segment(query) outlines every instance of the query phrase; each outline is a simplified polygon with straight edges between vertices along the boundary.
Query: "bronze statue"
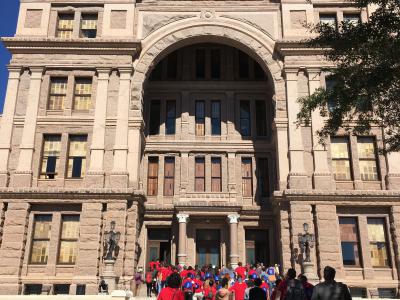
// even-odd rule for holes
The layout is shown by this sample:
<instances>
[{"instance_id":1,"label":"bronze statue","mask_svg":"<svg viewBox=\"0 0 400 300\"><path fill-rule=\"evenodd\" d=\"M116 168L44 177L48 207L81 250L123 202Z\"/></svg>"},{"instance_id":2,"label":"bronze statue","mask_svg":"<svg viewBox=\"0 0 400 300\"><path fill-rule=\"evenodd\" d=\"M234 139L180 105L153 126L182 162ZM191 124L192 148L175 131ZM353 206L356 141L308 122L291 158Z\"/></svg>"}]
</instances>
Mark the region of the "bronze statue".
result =
<instances>
[{"instance_id":1,"label":"bronze statue","mask_svg":"<svg viewBox=\"0 0 400 300\"><path fill-rule=\"evenodd\" d=\"M105 232L104 241L104 259L107 260L115 260L118 255L119 249L118 243L120 239L120 232L115 232L115 221L111 221L110 226L110 230Z\"/></svg>"}]
</instances>

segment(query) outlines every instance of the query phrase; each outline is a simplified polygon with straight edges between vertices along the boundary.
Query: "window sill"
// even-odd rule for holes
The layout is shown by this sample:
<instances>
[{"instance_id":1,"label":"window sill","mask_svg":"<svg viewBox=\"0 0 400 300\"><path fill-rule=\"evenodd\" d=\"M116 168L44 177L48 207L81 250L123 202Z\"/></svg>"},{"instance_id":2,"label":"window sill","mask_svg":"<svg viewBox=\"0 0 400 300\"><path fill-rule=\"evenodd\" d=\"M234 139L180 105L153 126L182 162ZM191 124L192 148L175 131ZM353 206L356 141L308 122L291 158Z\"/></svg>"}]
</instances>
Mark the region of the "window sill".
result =
<instances>
[{"instance_id":1,"label":"window sill","mask_svg":"<svg viewBox=\"0 0 400 300\"><path fill-rule=\"evenodd\" d=\"M64 180L69 181L80 181L84 179L84 177L80 177L82 178L67 178Z\"/></svg>"},{"instance_id":2,"label":"window sill","mask_svg":"<svg viewBox=\"0 0 400 300\"><path fill-rule=\"evenodd\" d=\"M64 264L58 263L57 262L56 267L70 268L74 268L76 264L75 263L71 264Z\"/></svg>"}]
</instances>

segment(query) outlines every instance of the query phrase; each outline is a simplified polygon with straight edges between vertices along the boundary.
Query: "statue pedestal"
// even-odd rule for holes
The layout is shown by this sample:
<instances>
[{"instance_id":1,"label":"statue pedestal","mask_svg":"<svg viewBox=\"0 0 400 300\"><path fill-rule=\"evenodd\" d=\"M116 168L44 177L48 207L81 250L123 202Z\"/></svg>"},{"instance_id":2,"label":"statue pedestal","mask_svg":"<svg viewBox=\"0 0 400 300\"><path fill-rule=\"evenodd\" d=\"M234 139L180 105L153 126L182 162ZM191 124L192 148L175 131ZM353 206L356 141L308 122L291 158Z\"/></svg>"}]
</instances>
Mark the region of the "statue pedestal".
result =
<instances>
[{"instance_id":1,"label":"statue pedestal","mask_svg":"<svg viewBox=\"0 0 400 300\"><path fill-rule=\"evenodd\" d=\"M307 278L309 282L314 283L319 283L319 279L317 275L315 274L314 273L314 264L311 262L303 262L302 267L303 265L303 273Z\"/></svg>"},{"instance_id":2,"label":"statue pedestal","mask_svg":"<svg viewBox=\"0 0 400 300\"><path fill-rule=\"evenodd\" d=\"M102 278L108 285L108 289L109 293L110 293L115 290L116 290L117 286L117 277L114 271L115 260L105 260L104 262L105 266Z\"/></svg>"}]
</instances>

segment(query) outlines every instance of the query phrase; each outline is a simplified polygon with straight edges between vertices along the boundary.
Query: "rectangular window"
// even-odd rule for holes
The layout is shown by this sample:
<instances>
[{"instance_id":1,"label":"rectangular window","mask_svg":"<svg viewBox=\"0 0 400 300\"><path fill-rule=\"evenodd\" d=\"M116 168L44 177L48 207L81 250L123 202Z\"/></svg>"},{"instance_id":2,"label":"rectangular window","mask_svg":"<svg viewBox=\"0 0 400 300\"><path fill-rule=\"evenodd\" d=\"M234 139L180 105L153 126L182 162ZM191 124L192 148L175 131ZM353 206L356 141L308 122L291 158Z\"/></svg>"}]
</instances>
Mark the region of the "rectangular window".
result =
<instances>
[{"instance_id":1,"label":"rectangular window","mask_svg":"<svg viewBox=\"0 0 400 300\"><path fill-rule=\"evenodd\" d=\"M88 38L96 38L97 34L98 15L96 14L82 14L81 19L81 37Z\"/></svg>"},{"instance_id":2,"label":"rectangular window","mask_svg":"<svg viewBox=\"0 0 400 300\"><path fill-rule=\"evenodd\" d=\"M160 131L160 120L161 108L161 104L160 100L152 100L150 104L150 117L149 134L152 135L158 135Z\"/></svg>"},{"instance_id":3,"label":"rectangular window","mask_svg":"<svg viewBox=\"0 0 400 300\"><path fill-rule=\"evenodd\" d=\"M44 138L42 157L41 166L40 178L51 179L55 179L57 176L57 165L59 160L61 149L61 135L45 135Z\"/></svg>"},{"instance_id":4,"label":"rectangular window","mask_svg":"<svg viewBox=\"0 0 400 300\"><path fill-rule=\"evenodd\" d=\"M35 215L34 219L33 232L32 245L31 249L30 262L32 264L47 264L49 250L51 230L52 215Z\"/></svg>"},{"instance_id":5,"label":"rectangular window","mask_svg":"<svg viewBox=\"0 0 400 300\"><path fill-rule=\"evenodd\" d=\"M205 101L199 100L195 102L195 117L196 135L199 136L204 136L205 134Z\"/></svg>"},{"instance_id":6,"label":"rectangular window","mask_svg":"<svg viewBox=\"0 0 400 300\"><path fill-rule=\"evenodd\" d=\"M222 190L222 185L221 166L221 158L219 157L212 157L211 160L211 191L214 192L221 192Z\"/></svg>"},{"instance_id":7,"label":"rectangular window","mask_svg":"<svg viewBox=\"0 0 400 300\"><path fill-rule=\"evenodd\" d=\"M320 14L319 16L321 25L325 25L330 26L334 28L337 28L337 21L336 14Z\"/></svg>"},{"instance_id":8,"label":"rectangular window","mask_svg":"<svg viewBox=\"0 0 400 300\"><path fill-rule=\"evenodd\" d=\"M348 22L354 26L356 26L361 23L361 19L360 14L354 13L350 13L352 14L344 14L343 16L344 22Z\"/></svg>"},{"instance_id":9,"label":"rectangular window","mask_svg":"<svg viewBox=\"0 0 400 300\"><path fill-rule=\"evenodd\" d=\"M158 165L159 161L158 157L149 157L148 166L148 196L157 196L158 192Z\"/></svg>"},{"instance_id":10,"label":"rectangular window","mask_svg":"<svg viewBox=\"0 0 400 300\"><path fill-rule=\"evenodd\" d=\"M332 91L336 84L336 81L333 79L327 76L325 79L325 88L327 92L328 92ZM329 112L333 112L335 108L336 108L338 103L337 103L335 99L329 98L327 101L328 110Z\"/></svg>"},{"instance_id":11,"label":"rectangular window","mask_svg":"<svg viewBox=\"0 0 400 300\"><path fill-rule=\"evenodd\" d=\"M249 79L249 56L245 53L241 51L238 52L239 78L242 79Z\"/></svg>"},{"instance_id":12,"label":"rectangular window","mask_svg":"<svg viewBox=\"0 0 400 300\"><path fill-rule=\"evenodd\" d=\"M67 39L71 39L72 38L74 23L74 14L59 14L58 17L57 30L56 37L61 38Z\"/></svg>"},{"instance_id":13,"label":"rectangular window","mask_svg":"<svg viewBox=\"0 0 400 300\"><path fill-rule=\"evenodd\" d=\"M263 100L259 100L255 102L256 108L256 126L257 136L266 136L267 134L267 130L266 113L267 115L266 106L266 102Z\"/></svg>"},{"instance_id":14,"label":"rectangular window","mask_svg":"<svg viewBox=\"0 0 400 300\"><path fill-rule=\"evenodd\" d=\"M199 79L205 79L206 67L206 53L204 49L196 49L195 55L196 73L196 78Z\"/></svg>"},{"instance_id":15,"label":"rectangular window","mask_svg":"<svg viewBox=\"0 0 400 300\"><path fill-rule=\"evenodd\" d=\"M268 197L270 194L269 170L268 158L259 158L257 161L257 183L259 192L261 197Z\"/></svg>"},{"instance_id":16,"label":"rectangular window","mask_svg":"<svg viewBox=\"0 0 400 300\"><path fill-rule=\"evenodd\" d=\"M240 101L240 131L242 136L250 136L251 134L251 129L250 110L250 101Z\"/></svg>"},{"instance_id":17,"label":"rectangular window","mask_svg":"<svg viewBox=\"0 0 400 300\"><path fill-rule=\"evenodd\" d=\"M167 60L167 78L172 80L177 79L178 63L178 53L179 52L175 51L168 55Z\"/></svg>"},{"instance_id":18,"label":"rectangular window","mask_svg":"<svg viewBox=\"0 0 400 300\"><path fill-rule=\"evenodd\" d=\"M87 143L87 135L72 135L69 139L69 150L68 163L68 167L67 178L83 178L85 174L86 170L86 165Z\"/></svg>"},{"instance_id":19,"label":"rectangular window","mask_svg":"<svg viewBox=\"0 0 400 300\"><path fill-rule=\"evenodd\" d=\"M166 157L165 159L164 172L164 196L173 196L174 194L174 185L175 165L175 158L173 157Z\"/></svg>"},{"instance_id":20,"label":"rectangular window","mask_svg":"<svg viewBox=\"0 0 400 300\"><path fill-rule=\"evenodd\" d=\"M377 161L376 149L375 144L375 139L372 137L358 137L357 142L359 162L360 174L362 180L367 181L379 180L378 166Z\"/></svg>"},{"instance_id":21,"label":"rectangular window","mask_svg":"<svg viewBox=\"0 0 400 300\"><path fill-rule=\"evenodd\" d=\"M211 52L211 78L214 79L220 79L221 73L221 54L219 49L212 49Z\"/></svg>"},{"instance_id":22,"label":"rectangular window","mask_svg":"<svg viewBox=\"0 0 400 300\"><path fill-rule=\"evenodd\" d=\"M50 81L50 89L48 105L47 109L50 110L63 110L66 99L67 93L67 78L51 78Z\"/></svg>"},{"instance_id":23,"label":"rectangular window","mask_svg":"<svg viewBox=\"0 0 400 300\"><path fill-rule=\"evenodd\" d=\"M349 142L347 137L331 137L331 145L332 169L334 174L335 180L341 181L352 180L351 171L350 159L349 150Z\"/></svg>"},{"instance_id":24,"label":"rectangular window","mask_svg":"<svg viewBox=\"0 0 400 300\"><path fill-rule=\"evenodd\" d=\"M217 100L213 101L211 101L211 134L214 135L221 135L221 102Z\"/></svg>"},{"instance_id":25,"label":"rectangular window","mask_svg":"<svg viewBox=\"0 0 400 300\"><path fill-rule=\"evenodd\" d=\"M168 135L174 135L176 130L176 101L172 100L168 100L166 103L166 128L165 133Z\"/></svg>"},{"instance_id":26,"label":"rectangular window","mask_svg":"<svg viewBox=\"0 0 400 300\"><path fill-rule=\"evenodd\" d=\"M340 235L341 239L341 243L343 262L344 266L361 266L360 261L360 244L358 226L357 218L353 217L339 217Z\"/></svg>"},{"instance_id":27,"label":"rectangular window","mask_svg":"<svg viewBox=\"0 0 400 300\"><path fill-rule=\"evenodd\" d=\"M76 110L88 110L91 108L92 104L92 78L76 78L75 81L74 102L73 109Z\"/></svg>"},{"instance_id":28,"label":"rectangular window","mask_svg":"<svg viewBox=\"0 0 400 300\"><path fill-rule=\"evenodd\" d=\"M58 263L61 264L74 264L76 260L77 251L78 247L79 231L79 222L80 218L79 215L62 215L62 226L60 242L59 250Z\"/></svg>"},{"instance_id":29,"label":"rectangular window","mask_svg":"<svg viewBox=\"0 0 400 300\"><path fill-rule=\"evenodd\" d=\"M196 157L195 160L195 191L198 192L204 192L205 190L205 158L203 157Z\"/></svg>"},{"instance_id":30,"label":"rectangular window","mask_svg":"<svg viewBox=\"0 0 400 300\"><path fill-rule=\"evenodd\" d=\"M252 159L250 158L242 158L242 195L245 197L251 197L253 194L253 188L252 169Z\"/></svg>"},{"instance_id":31,"label":"rectangular window","mask_svg":"<svg viewBox=\"0 0 400 300\"><path fill-rule=\"evenodd\" d=\"M386 234L385 218L367 218L368 229L368 233L370 244L370 249L372 264L373 267L390 267L388 256L388 248Z\"/></svg>"}]
</instances>

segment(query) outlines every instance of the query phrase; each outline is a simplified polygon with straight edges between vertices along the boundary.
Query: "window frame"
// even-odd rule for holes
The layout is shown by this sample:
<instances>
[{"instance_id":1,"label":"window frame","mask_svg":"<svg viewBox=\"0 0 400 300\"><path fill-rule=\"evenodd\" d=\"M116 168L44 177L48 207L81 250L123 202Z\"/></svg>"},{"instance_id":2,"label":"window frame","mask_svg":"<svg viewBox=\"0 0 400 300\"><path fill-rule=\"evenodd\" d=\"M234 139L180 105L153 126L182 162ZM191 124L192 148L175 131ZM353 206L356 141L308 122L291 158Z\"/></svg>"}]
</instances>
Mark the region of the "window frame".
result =
<instances>
[{"instance_id":1,"label":"window frame","mask_svg":"<svg viewBox=\"0 0 400 300\"><path fill-rule=\"evenodd\" d=\"M343 136L337 135L339 136L331 136L330 139L331 163L332 161L332 173L334 177L334 180L338 182L349 182L354 180L353 162L351 149L350 140L349 136ZM349 162L349 166L350 178L348 179L336 179L336 173L333 164L334 161L347 161ZM333 143L334 145L333 140L345 139L346 141L348 158L333 157L332 145Z\"/></svg>"},{"instance_id":2,"label":"window frame","mask_svg":"<svg viewBox=\"0 0 400 300\"><path fill-rule=\"evenodd\" d=\"M195 170L194 186L194 191L197 192L205 192L206 190L206 169L205 156L196 156L195 159ZM197 173L197 166L198 164L202 164L203 166L203 175ZM198 185L197 184L198 180L202 180L203 182L202 188L201 190L197 189Z\"/></svg>"},{"instance_id":3,"label":"window frame","mask_svg":"<svg viewBox=\"0 0 400 300\"><path fill-rule=\"evenodd\" d=\"M371 246L372 244L383 243L381 242L372 242L370 238L368 225L369 225L368 221L372 219L381 220L382 220L382 222L384 234L385 241L384 241L386 253L387 261L387 265L383 266L374 266L372 256L370 256L371 262L372 267L375 269L379 269L392 268L392 264L390 246L391 248L390 237L390 233L388 230L389 228L387 222L387 218L388 217L379 215L380 216L374 216L368 215L370 216L366 216L367 229L368 233L368 241L369 251L371 255Z\"/></svg>"},{"instance_id":4,"label":"window frame","mask_svg":"<svg viewBox=\"0 0 400 300\"><path fill-rule=\"evenodd\" d=\"M149 123L148 132L149 136L155 135L154 136L160 135L161 119L161 100L155 99L154 99L150 101L149 108ZM156 119L156 114L155 116L156 111L153 112L153 108L157 108L155 107L158 106L158 119Z\"/></svg>"},{"instance_id":5,"label":"window frame","mask_svg":"<svg viewBox=\"0 0 400 300\"><path fill-rule=\"evenodd\" d=\"M256 129L256 133L257 137L259 137L264 138L268 136L267 113L268 109L267 108L267 104L265 100L255 100L255 113ZM262 108L263 112L261 114L260 109L261 108ZM263 128L259 130L259 127ZM260 117L262 117L261 119L260 121Z\"/></svg>"},{"instance_id":6,"label":"window frame","mask_svg":"<svg viewBox=\"0 0 400 300\"><path fill-rule=\"evenodd\" d=\"M150 196L158 196L158 192L159 174L159 157L157 156L149 156L148 159L148 163L147 182L147 195ZM155 164L156 166L156 171L154 175L151 175L151 170L152 164ZM155 185L152 185L155 187L154 192L150 192L150 181L155 182Z\"/></svg>"},{"instance_id":7,"label":"window frame","mask_svg":"<svg viewBox=\"0 0 400 300\"><path fill-rule=\"evenodd\" d=\"M68 148L66 164L67 164L66 171L66 178L69 179L76 180L80 180L84 178L86 174L87 168L87 157L88 157L87 153L88 139L88 135L86 134L70 134L68 137ZM86 148L86 152L85 156L71 156L71 142L73 138L85 138ZM81 166L81 177L76 177L72 176L73 174L73 168L74 160L72 164L71 176L68 175L70 171L69 166L70 159L74 159L75 158L80 158L82 159Z\"/></svg>"},{"instance_id":8,"label":"window frame","mask_svg":"<svg viewBox=\"0 0 400 300\"><path fill-rule=\"evenodd\" d=\"M62 242L72 242L76 243L76 250L80 249L79 248L80 230L80 215L78 214L63 214L61 215L60 224L60 232L58 242L57 261L57 265L75 265L77 257L77 253L76 253L74 262L68 262L68 263L60 261L61 250ZM63 227L64 217L77 217L78 229L78 234L76 238L63 238Z\"/></svg>"},{"instance_id":9,"label":"window frame","mask_svg":"<svg viewBox=\"0 0 400 300\"><path fill-rule=\"evenodd\" d=\"M206 117L206 101L204 100L195 100L195 136L196 136L200 137L205 136L206 132L205 125L206 127L206 121L205 123ZM203 111L202 116L199 115L198 106L198 105L202 104L203 108ZM201 126L202 124L202 128L200 131Z\"/></svg>"},{"instance_id":10,"label":"window frame","mask_svg":"<svg viewBox=\"0 0 400 300\"><path fill-rule=\"evenodd\" d=\"M61 154L62 142L62 135L60 134L44 134L43 136L42 147L40 163L39 175L39 179L41 179L52 180L57 179L58 174L57 169L58 168ZM48 137L58 137L59 139L59 146L60 150L59 151L58 156L45 156L44 152L45 148L46 138L50 138ZM50 157L55 157L56 161L55 162L55 169L53 174L49 174L55 176L52 178L47 178L48 175L47 170L47 163L46 166L46 172L44 173L42 172L43 168L44 161L45 157L48 164L48 158Z\"/></svg>"},{"instance_id":11,"label":"window frame","mask_svg":"<svg viewBox=\"0 0 400 300\"><path fill-rule=\"evenodd\" d=\"M43 266L48 264L49 255L50 251L51 236L53 224L53 215L51 214L39 213L35 213L34 215L33 213L32 230L30 243L29 264L32 265L41 265ZM45 262L33 262L32 258L33 256L33 250L35 242L36 241L42 242L45 241L47 242L47 257ZM35 238L35 234L37 221L38 220L36 219L42 217L48 217L49 219L50 220L45 221L50 223L49 233L49 237L47 238Z\"/></svg>"},{"instance_id":12,"label":"window frame","mask_svg":"<svg viewBox=\"0 0 400 300\"><path fill-rule=\"evenodd\" d=\"M66 76L50 76L49 85L49 91L47 103L46 108L46 110L51 111L60 111L64 110L65 104L67 99L68 89L68 77ZM54 83L55 84L57 80L60 81L66 81L61 83L64 84L65 82L65 93L52 93L52 88ZM53 97L61 97L63 98L61 106L61 108L51 108L50 106L52 96Z\"/></svg>"},{"instance_id":13,"label":"window frame","mask_svg":"<svg viewBox=\"0 0 400 300\"><path fill-rule=\"evenodd\" d=\"M176 100L166 100L165 105L165 120L166 118L165 125L165 135L175 135L176 133L176 123L177 109L177 105ZM173 116L169 116L169 111L168 109L171 104L173 105ZM170 129L169 125L170 123L168 122L171 122L171 125L173 125Z\"/></svg>"},{"instance_id":14,"label":"window frame","mask_svg":"<svg viewBox=\"0 0 400 300\"><path fill-rule=\"evenodd\" d=\"M212 156L211 159L211 192L222 192L222 158L219 156ZM214 187L213 182L216 180L220 181L219 182L219 186L218 190L214 190ZM214 165L220 166L219 167L219 174L214 174Z\"/></svg>"},{"instance_id":15,"label":"window frame","mask_svg":"<svg viewBox=\"0 0 400 300\"><path fill-rule=\"evenodd\" d=\"M257 157L256 159L257 165L256 163L257 173L257 184L259 192L259 196L262 198L267 198L271 196L271 192L270 171L270 159L267 157ZM263 163L260 162L263 161L267 164L265 169ZM264 187L265 185L266 183L266 187ZM265 172L264 174L262 173Z\"/></svg>"},{"instance_id":16,"label":"window frame","mask_svg":"<svg viewBox=\"0 0 400 300\"><path fill-rule=\"evenodd\" d=\"M361 239L359 222L359 218L358 216L348 215L339 215L338 218L340 239L341 243L342 259L343 266L346 268L362 268L363 266L363 260L361 243ZM343 220L344 219L350 219L354 220L355 227L356 231L355 236L356 234L356 241L349 241L347 240L343 241L342 238L341 220ZM357 249L358 253L358 260L354 265L352 264L345 264L343 254L343 243L351 243L356 244Z\"/></svg>"},{"instance_id":17,"label":"window frame","mask_svg":"<svg viewBox=\"0 0 400 300\"><path fill-rule=\"evenodd\" d=\"M251 137L252 135L252 131L251 112L251 101L249 100L240 100L239 103L239 113L240 135L243 137ZM244 106L244 104L248 105L248 118L243 117L242 112L242 103ZM248 134L244 134L243 126L244 124L244 120L247 120L248 124Z\"/></svg>"},{"instance_id":18,"label":"window frame","mask_svg":"<svg viewBox=\"0 0 400 300\"><path fill-rule=\"evenodd\" d=\"M98 25L99 18L98 13L93 12L91 13L87 13L83 12L81 15L80 22L80 37L83 38L94 39L98 37ZM84 17L88 17L86 16L91 16L95 17L96 23L96 29L83 29L83 25ZM93 37L87 36L83 33L87 31L95 31L95 35Z\"/></svg>"},{"instance_id":19,"label":"window frame","mask_svg":"<svg viewBox=\"0 0 400 300\"><path fill-rule=\"evenodd\" d=\"M76 12L59 12L57 16L56 33L56 38L68 39L72 39L74 34L75 13ZM61 16L72 16L72 28L60 28L60 24ZM69 37L66 37L60 36L61 31L62 32L69 32L71 33ZM67 20L66 18L65 20Z\"/></svg>"},{"instance_id":20,"label":"window frame","mask_svg":"<svg viewBox=\"0 0 400 300\"><path fill-rule=\"evenodd\" d=\"M359 166L360 179L365 182L381 181L381 176L379 160L379 156L377 150L376 137L374 136L357 136L357 152L358 156ZM361 160L362 161L366 161L373 162L375 163L376 171L376 179L370 179L372 180L364 179L362 177L362 173L363 175L360 165ZM364 157L362 158L361 159L359 149L360 151L359 144L360 144L359 140L368 140L366 139L370 139L374 149L374 158L368 158Z\"/></svg>"},{"instance_id":21,"label":"window frame","mask_svg":"<svg viewBox=\"0 0 400 300\"><path fill-rule=\"evenodd\" d=\"M222 130L221 121L221 100L211 100L210 104L211 106L210 113L211 111L211 135L214 136L221 136L221 128ZM218 104L218 116L215 116L214 113L214 109L213 111L214 104Z\"/></svg>"},{"instance_id":22,"label":"window frame","mask_svg":"<svg viewBox=\"0 0 400 300\"><path fill-rule=\"evenodd\" d=\"M253 188L253 162L252 157L242 157L241 160L241 169L242 189L242 196L245 197L253 197L254 193ZM250 170L250 175L248 176L245 175L244 172L245 161L249 162ZM248 190L245 189L245 182L246 182L249 181L250 185L250 193L249 195L244 192Z\"/></svg>"},{"instance_id":23,"label":"window frame","mask_svg":"<svg viewBox=\"0 0 400 300\"><path fill-rule=\"evenodd\" d=\"M319 12L318 16L319 20L319 24L325 24L329 26L335 25L334 26L334 27L337 31L338 25L338 19L337 12L333 11L335 12ZM334 24L329 24L329 22L323 22L321 17L329 18L330 17L334 19Z\"/></svg>"},{"instance_id":24,"label":"window frame","mask_svg":"<svg viewBox=\"0 0 400 300\"><path fill-rule=\"evenodd\" d=\"M84 112L88 111L93 108L93 77L75 77L74 80L73 104L72 106L74 108L71 110L79 112ZM91 89L90 93L86 93L78 94L77 91L77 85L80 84L87 84L90 82ZM86 97L90 97L90 98L87 109L78 109L77 107L78 99L83 99ZM82 101L83 103L83 100L79 100ZM87 81L87 83L84 82Z\"/></svg>"},{"instance_id":25,"label":"window frame","mask_svg":"<svg viewBox=\"0 0 400 300\"><path fill-rule=\"evenodd\" d=\"M166 196L174 196L175 192L175 167L176 169L175 162L175 157L173 156L168 156L164 157L164 180L163 195ZM172 165L172 175L168 175L165 170L167 169L167 164L167 160L171 160L168 163ZM168 182L171 181L172 183L172 187L173 188L169 189L166 188L167 182ZM172 192L170 193L166 193L167 190L170 191Z\"/></svg>"}]
</instances>

